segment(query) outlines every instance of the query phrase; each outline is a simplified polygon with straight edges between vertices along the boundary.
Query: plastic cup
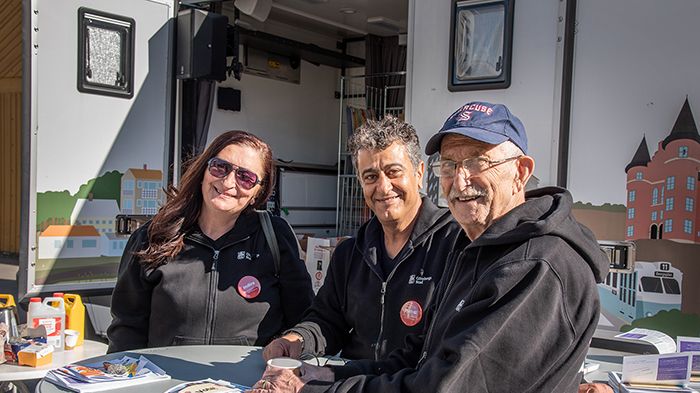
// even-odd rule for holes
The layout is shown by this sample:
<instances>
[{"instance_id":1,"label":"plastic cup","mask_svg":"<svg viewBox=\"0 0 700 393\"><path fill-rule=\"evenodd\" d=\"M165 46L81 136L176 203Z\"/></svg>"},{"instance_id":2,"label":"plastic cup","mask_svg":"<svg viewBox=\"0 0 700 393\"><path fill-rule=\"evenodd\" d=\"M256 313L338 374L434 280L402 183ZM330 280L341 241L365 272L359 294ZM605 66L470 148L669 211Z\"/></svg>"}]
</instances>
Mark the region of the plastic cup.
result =
<instances>
[{"instance_id":1,"label":"plastic cup","mask_svg":"<svg viewBox=\"0 0 700 393\"><path fill-rule=\"evenodd\" d=\"M285 357L281 357L277 358L274 358L267 361L268 367L281 369L285 369L292 370L295 375L299 376L300 374L302 363L301 361L296 359Z\"/></svg>"},{"instance_id":2,"label":"plastic cup","mask_svg":"<svg viewBox=\"0 0 700 393\"><path fill-rule=\"evenodd\" d=\"M75 347L77 343L79 335L79 331L70 329L66 329L64 330L65 340L65 349L71 349Z\"/></svg>"}]
</instances>

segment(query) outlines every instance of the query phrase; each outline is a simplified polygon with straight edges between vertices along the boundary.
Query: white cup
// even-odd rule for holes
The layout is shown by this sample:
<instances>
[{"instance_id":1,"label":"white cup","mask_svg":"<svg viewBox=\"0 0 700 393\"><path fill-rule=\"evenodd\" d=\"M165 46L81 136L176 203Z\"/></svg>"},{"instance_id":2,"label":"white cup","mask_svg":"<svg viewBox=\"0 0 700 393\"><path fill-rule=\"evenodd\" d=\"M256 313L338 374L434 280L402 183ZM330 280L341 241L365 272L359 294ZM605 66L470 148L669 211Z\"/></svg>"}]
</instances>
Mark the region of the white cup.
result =
<instances>
[{"instance_id":1,"label":"white cup","mask_svg":"<svg viewBox=\"0 0 700 393\"><path fill-rule=\"evenodd\" d=\"M79 335L79 331L70 329L65 329L64 331L65 343L65 349L71 349L75 347L77 343Z\"/></svg>"},{"instance_id":2,"label":"white cup","mask_svg":"<svg viewBox=\"0 0 700 393\"><path fill-rule=\"evenodd\" d=\"M295 359L287 357L281 357L277 358L274 358L267 361L268 367L275 368L284 369L288 369L293 371L295 375L299 376L302 363L300 360Z\"/></svg>"}]
</instances>

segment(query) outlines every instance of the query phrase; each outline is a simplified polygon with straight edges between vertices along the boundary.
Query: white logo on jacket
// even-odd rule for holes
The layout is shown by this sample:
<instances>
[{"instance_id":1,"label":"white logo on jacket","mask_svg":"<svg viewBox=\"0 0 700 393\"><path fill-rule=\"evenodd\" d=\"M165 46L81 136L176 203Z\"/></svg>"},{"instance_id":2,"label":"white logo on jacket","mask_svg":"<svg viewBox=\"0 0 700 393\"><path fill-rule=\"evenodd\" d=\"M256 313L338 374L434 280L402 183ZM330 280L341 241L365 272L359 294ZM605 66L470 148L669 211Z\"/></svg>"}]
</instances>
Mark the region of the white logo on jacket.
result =
<instances>
[{"instance_id":1,"label":"white logo on jacket","mask_svg":"<svg viewBox=\"0 0 700 393\"><path fill-rule=\"evenodd\" d=\"M240 260L252 260L252 257L250 253L246 251L239 251L237 255L237 258L240 262Z\"/></svg>"},{"instance_id":2,"label":"white logo on jacket","mask_svg":"<svg viewBox=\"0 0 700 393\"><path fill-rule=\"evenodd\" d=\"M427 277L423 276L418 276L414 274L410 276L408 282L409 286L411 284L421 285L432 280L432 276Z\"/></svg>"}]
</instances>

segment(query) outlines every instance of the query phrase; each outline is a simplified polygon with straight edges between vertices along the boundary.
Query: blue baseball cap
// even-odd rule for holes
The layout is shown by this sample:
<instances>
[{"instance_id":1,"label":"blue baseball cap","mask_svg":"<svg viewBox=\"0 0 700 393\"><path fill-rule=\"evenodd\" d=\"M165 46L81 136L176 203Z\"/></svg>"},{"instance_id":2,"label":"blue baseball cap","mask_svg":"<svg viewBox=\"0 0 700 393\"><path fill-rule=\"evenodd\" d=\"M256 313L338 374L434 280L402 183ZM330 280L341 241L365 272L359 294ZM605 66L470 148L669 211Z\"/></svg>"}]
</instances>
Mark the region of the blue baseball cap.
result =
<instances>
[{"instance_id":1,"label":"blue baseball cap","mask_svg":"<svg viewBox=\"0 0 700 393\"><path fill-rule=\"evenodd\" d=\"M426 145L425 154L431 155L439 151L443 137L449 134L459 134L486 143L496 145L509 140L521 149L527 155L527 138L524 126L520 120L514 115L509 110L505 105L485 102L471 102L464 105L452 114L445 122L442 128L430 138Z\"/></svg>"}]
</instances>

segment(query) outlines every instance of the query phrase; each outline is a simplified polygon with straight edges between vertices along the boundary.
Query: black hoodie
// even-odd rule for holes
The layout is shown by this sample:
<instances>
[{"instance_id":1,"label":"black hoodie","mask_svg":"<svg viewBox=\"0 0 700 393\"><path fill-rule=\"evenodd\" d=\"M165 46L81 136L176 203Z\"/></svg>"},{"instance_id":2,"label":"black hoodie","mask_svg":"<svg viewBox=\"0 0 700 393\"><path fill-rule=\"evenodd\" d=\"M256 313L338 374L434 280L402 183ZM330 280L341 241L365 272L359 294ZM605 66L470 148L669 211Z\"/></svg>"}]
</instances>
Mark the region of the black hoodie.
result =
<instances>
[{"instance_id":1,"label":"black hoodie","mask_svg":"<svg viewBox=\"0 0 700 393\"><path fill-rule=\"evenodd\" d=\"M406 335L423 331L427 306L443 273L447 257L460 231L459 227L447 210L438 208L424 196L417 219L408 242L396 258L393 270L384 274L377 258L383 239L382 227L375 216L360 228L357 237L342 242L334 252L326 278L312 305L299 324L291 330L304 337L303 351L317 355L328 354L333 355L342 350L341 356L350 359L384 359L392 350L403 347Z\"/></svg>"},{"instance_id":2,"label":"black hoodie","mask_svg":"<svg viewBox=\"0 0 700 393\"><path fill-rule=\"evenodd\" d=\"M240 215L233 229L215 241L205 237L197 227L186 235L183 250L166 264L154 269L145 269L134 253L148 246L148 224L135 231L130 238L121 261L119 275L112 297L111 313L114 319L107 332L110 343L108 352L158 346L208 344L266 345L276 335L295 324L314 298L310 279L304 263L300 260L297 240L289 225L280 217L271 217L280 252L280 269L277 277L271 251L265 239L258 215L250 210Z\"/></svg>"},{"instance_id":3,"label":"black hoodie","mask_svg":"<svg viewBox=\"0 0 700 393\"><path fill-rule=\"evenodd\" d=\"M339 381L329 387L314 382L306 386L301 392L329 391L338 392L481 392L564 393L577 391L579 369L583 362L599 317L599 302L596 284L607 274L608 262L591 232L576 222L571 214L572 197L566 190L551 187L526 193L526 202L497 220L478 238L470 244L466 240L455 249L437 295L436 310L431 314L426 336L409 336L406 347L391 354L387 360L377 362L357 361L335 369Z\"/></svg>"}]
</instances>

